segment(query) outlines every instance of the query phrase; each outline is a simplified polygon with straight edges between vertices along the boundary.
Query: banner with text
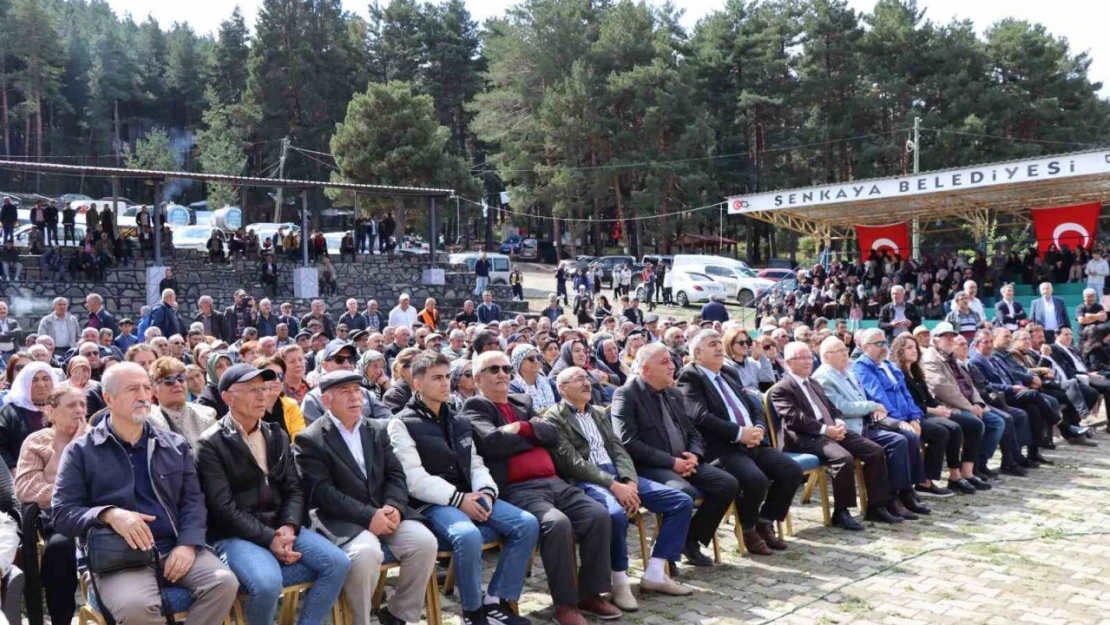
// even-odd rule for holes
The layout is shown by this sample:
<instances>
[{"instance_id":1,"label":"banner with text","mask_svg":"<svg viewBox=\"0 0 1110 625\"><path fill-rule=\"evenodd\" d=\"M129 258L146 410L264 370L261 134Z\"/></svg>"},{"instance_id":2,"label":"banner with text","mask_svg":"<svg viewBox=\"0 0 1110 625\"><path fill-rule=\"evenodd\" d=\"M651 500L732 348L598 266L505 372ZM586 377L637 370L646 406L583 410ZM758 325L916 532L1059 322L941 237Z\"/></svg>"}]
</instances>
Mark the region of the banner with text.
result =
<instances>
[{"instance_id":1,"label":"banner with text","mask_svg":"<svg viewBox=\"0 0 1110 625\"><path fill-rule=\"evenodd\" d=\"M1031 214L1038 243L1038 250L1042 255L1047 251L1049 246L1055 244L1058 248L1065 244L1073 251L1081 246L1089 250L1095 240L1102 203L1094 202L1084 204L1059 207L1031 209Z\"/></svg>"},{"instance_id":2,"label":"banner with text","mask_svg":"<svg viewBox=\"0 0 1110 625\"><path fill-rule=\"evenodd\" d=\"M908 258L911 254L909 226L906 222L881 226L854 226L860 246L861 256L865 259L869 257L871 250L881 251L888 249L903 258Z\"/></svg>"}]
</instances>

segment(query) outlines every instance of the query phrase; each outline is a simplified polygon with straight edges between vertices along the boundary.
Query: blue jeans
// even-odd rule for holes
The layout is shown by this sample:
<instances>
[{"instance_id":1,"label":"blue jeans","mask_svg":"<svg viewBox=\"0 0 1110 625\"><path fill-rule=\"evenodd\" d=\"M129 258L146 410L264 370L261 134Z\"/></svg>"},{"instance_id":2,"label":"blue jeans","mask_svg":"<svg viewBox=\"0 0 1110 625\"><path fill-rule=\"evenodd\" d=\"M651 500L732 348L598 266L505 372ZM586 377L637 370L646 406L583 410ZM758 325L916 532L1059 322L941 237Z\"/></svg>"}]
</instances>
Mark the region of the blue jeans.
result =
<instances>
[{"instance_id":1,"label":"blue jeans","mask_svg":"<svg viewBox=\"0 0 1110 625\"><path fill-rule=\"evenodd\" d=\"M535 516L505 501L496 500L490 517L484 522L476 525L461 509L450 506L433 505L424 510L423 515L430 521L434 535L446 539L451 545L454 556L454 568L463 611L477 611L482 605L481 581L482 573L482 549L483 541L479 525L493 529L504 542L497 565L488 587L488 594L504 599L516 601L521 594L529 561L539 537L539 523Z\"/></svg>"},{"instance_id":2,"label":"blue jeans","mask_svg":"<svg viewBox=\"0 0 1110 625\"><path fill-rule=\"evenodd\" d=\"M475 290L472 294L476 297L480 297L487 288L488 280L488 276L477 276L477 282Z\"/></svg>"},{"instance_id":3,"label":"blue jeans","mask_svg":"<svg viewBox=\"0 0 1110 625\"><path fill-rule=\"evenodd\" d=\"M325 538L307 528L301 528L293 548L303 555L299 561L291 565L281 565L269 549L244 539L232 538L217 541L214 546L216 552L239 580L241 589L249 595L244 604L246 625L271 625L283 586L312 581L312 586L305 594L297 621L297 625L318 625L324 623L340 594L350 566L350 559L341 549Z\"/></svg>"},{"instance_id":4,"label":"blue jeans","mask_svg":"<svg viewBox=\"0 0 1110 625\"><path fill-rule=\"evenodd\" d=\"M681 491L639 476L637 486L642 506L648 510L662 515L663 519L651 556L671 561L678 561L685 543L692 518L693 499ZM611 570L621 572L628 571L627 531L629 522L627 514L610 490L596 484L578 481L577 486L593 499L606 507L610 516L612 530L611 547ZM614 476L618 474L613 464L603 464L598 467Z\"/></svg>"},{"instance_id":5,"label":"blue jeans","mask_svg":"<svg viewBox=\"0 0 1110 625\"><path fill-rule=\"evenodd\" d=\"M983 412L982 420L984 425L984 432L977 460L978 466L985 467L988 461L994 454L1003 438L1004 432L1008 429L1012 432L1014 428L1013 419L1009 414L994 408L989 408Z\"/></svg>"},{"instance_id":6,"label":"blue jeans","mask_svg":"<svg viewBox=\"0 0 1110 625\"><path fill-rule=\"evenodd\" d=\"M912 490L913 484L924 483L926 478L922 459L920 438L911 430L888 431L870 427L866 431L867 438L882 446L886 457L890 485L895 494L901 494Z\"/></svg>"}]
</instances>

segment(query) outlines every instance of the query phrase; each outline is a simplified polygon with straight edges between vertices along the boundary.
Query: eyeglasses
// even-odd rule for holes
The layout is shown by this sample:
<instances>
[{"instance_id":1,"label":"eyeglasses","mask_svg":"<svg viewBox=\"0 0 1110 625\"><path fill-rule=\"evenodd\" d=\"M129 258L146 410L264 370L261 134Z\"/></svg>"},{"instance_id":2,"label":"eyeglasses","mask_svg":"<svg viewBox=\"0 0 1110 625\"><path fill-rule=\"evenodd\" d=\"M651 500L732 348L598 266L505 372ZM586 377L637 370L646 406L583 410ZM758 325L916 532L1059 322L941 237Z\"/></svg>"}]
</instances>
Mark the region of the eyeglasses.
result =
<instances>
[{"instance_id":1,"label":"eyeglasses","mask_svg":"<svg viewBox=\"0 0 1110 625\"><path fill-rule=\"evenodd\" d=\"M500 372L510 376L513 372L513 369L511 365L492 365L487 367L482 370L483 372L488 374L495 375Z\"/></svg>"},{"instance_id":2,"label":"eyeglasses","mask_svg":"<svg viewBox=\"0 0 1110 625\"><path fill-rule=\"evenodd\" d=\"M284 382L285 378L284 374L280 372L274 372L276 376L275 381L280 382Z\"/></svg>"},{"instance_id":3,"label":"eyeglasses","mask_svg":"<svg viewBox=\"0 0 1110 625\"><path fill-rule=\"evenodd\" d=\"M184 384L186 381L186 376L183 372L175 375L162 377L158 382L165 386L171 387L177 384Z\"/></svg>"},{"instance_id":4,"label":"eyeglasses","mask_svg":"<svg viewBox=\"0 0 1110 625\"><path fill-rule=\"evenodd\" d=\"M889 345L888 341L883 340L882 341L878 341L870 343L868 343L868 345L880 347L885 347Z\"/></svg>"},{"instance_id":5,"label":"eyeglasses","mask_svg":"<svg viewBox=\"0 0 1110 625\"><path fill-rule=\"evenodd\" d=\"M526 361L533 363L539 362L539 358L534 355L530 355L525 357L524 356L523 360Z\"/></svg>"},{"instance_id":6,"label":"eyeglasses","mask_svg":"<svg viewBox=\"0 0 1110 625\"><path fill-rule=\"evenodd\" d=\"M338 365L344 365L349 363L354 364L355 360L354 358L341 355L333 356L330 360Z\"/></svg>"},{"instance_id":7,"label":"eyeglasses","mask_svg":"<svg viewBox=\"0 0 1110 625\"><path fill-rule=\"evenodd\" d=\"M735 341L731 344L734 346L750 346L752 342L748 341L738 340L739 341Z\"/></svg>"},{"instance_id":8,"label":"eyeglasses","mask_svg":"<svg viewBox=\"0 0 1110 625\"><path fill-rule=\"evenodd\" d=\"M465 371L460 375L463 377L472 378L473 376L473 372L471 371Z\"/></svg>"}]
</instances>

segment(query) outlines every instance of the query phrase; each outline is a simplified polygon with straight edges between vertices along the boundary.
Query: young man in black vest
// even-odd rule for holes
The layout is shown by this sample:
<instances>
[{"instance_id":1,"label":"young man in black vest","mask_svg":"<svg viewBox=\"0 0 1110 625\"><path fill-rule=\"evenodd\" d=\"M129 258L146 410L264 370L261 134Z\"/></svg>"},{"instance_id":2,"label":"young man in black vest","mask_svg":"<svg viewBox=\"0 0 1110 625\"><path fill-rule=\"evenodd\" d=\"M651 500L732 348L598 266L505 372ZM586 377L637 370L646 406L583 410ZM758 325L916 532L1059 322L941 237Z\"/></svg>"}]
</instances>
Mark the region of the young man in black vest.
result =
<instances>
[{"instance_id":1,"label":"young man in black vest","mask_svg":"<svg viewBox=\"0 0 1110 625\"><path fill-rule=\"evenodd\" d=\"M411 505L427 518L435 534L452 546L464 625L529 625L530 621L514 614L508 602L518 600L522 591L527 567L539 535L539 524L535 516L499 499L497 485L474 446L470 423L458 418L450 403L450 360L439 352L425 351L414 359L411 365L413 396L406 406L388 422L391 445L405 472ZM491 540L503 541L498 562L485 595L481 593L482 545Z\"/></svg>"}]
</instances>

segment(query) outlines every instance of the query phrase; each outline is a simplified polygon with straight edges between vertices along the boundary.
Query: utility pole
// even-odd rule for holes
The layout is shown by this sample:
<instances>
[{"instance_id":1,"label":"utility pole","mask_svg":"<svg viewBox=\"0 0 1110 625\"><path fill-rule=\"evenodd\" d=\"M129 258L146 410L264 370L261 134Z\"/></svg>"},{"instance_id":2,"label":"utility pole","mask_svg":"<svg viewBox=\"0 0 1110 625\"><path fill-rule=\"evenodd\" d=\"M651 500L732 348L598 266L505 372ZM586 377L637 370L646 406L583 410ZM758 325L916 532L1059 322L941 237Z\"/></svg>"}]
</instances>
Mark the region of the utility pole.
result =
<instances>
[{"instance_id":1,"label":"utility pole","mask_svg":"<svg viewBox=\"0 0 1110 625\"><path fill-rule=\"evenodd\" d=\"M290 142L288 137L283 137L281 144L281 152L279 161L278 176L279 180L284 178L284 169ZM273 221L275 223L280 223L281 219L281 214L283 199L283 187L279 186L277 190Z\"/></svg>"},{"instance_id":2,"label":"utility pole","mask_svg":"<svg viewBox=\"0 0 1110 625\"><path fill-rule=\"evenodd\" d=\"M919 173L920 139L920 117L915 117L914 121L913 138L910 147L913 157L913 172L915 175ZM912 257L915 259L920 259L920 227L919 218L915 216L912 223L911 238L912 236Z\"/></svg>"}]
</instances>

